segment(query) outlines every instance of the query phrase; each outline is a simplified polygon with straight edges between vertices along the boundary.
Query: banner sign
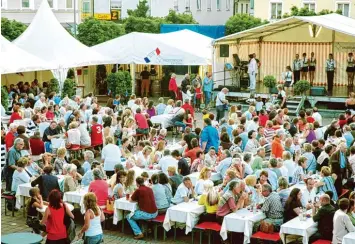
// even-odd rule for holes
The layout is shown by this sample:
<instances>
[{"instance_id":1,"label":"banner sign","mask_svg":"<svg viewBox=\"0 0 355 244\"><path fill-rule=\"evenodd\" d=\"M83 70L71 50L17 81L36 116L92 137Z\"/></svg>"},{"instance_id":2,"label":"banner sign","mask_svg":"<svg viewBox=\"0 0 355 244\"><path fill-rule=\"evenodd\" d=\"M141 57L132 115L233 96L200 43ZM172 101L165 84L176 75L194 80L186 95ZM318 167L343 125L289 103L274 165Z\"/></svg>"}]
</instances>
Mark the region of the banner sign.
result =
<instances>
[{"instance_id":1,"label":"banner sign","mask_svg":"<svg viewBox=\"0 0 355 244\"><path fill-rule=\"evenodd\" d=\"M337 42L335 43L334 44L334 52L343 52L348 53L353 52L354 54L355 50L355 42L351 43L345 42Z\"/></svg>"}]
</instances>

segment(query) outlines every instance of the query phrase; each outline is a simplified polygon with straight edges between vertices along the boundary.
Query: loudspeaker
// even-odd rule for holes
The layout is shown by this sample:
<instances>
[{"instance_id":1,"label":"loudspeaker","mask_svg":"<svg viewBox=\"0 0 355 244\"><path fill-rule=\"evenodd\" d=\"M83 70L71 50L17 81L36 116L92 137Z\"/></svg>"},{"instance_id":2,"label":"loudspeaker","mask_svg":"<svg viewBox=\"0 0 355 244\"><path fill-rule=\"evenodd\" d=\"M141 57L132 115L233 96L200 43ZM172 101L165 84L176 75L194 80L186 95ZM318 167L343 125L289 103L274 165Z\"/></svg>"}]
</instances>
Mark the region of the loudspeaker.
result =
<instances>
[{"instance_id":1,"label":"loudspeaker","mask_svg":"<svg viewBox=\"0 0 355 244\"><path fill-rule=\"evenodd\" d=\"M220 45L220 57L229 57L229 45L227 44L224 44Z\"/></svg>"}]
</instances>

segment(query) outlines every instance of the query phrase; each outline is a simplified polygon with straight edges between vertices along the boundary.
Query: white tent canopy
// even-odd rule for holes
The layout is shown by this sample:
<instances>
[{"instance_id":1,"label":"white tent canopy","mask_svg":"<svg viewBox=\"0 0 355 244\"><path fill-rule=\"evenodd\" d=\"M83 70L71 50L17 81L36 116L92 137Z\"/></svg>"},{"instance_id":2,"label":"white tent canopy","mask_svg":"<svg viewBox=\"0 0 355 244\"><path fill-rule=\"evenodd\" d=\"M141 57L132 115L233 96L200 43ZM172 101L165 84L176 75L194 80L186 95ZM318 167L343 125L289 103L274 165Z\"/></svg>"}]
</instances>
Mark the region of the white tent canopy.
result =
<instances>
[{"instance_id":1,"label":"white tent canopy","mask_svg":"<svg viewBox=\"0 0 355 244\"><path fill-rule=\"evenodd\" d=\"M213 39L188 30L183 30L175 32L163 34L156 34L140 33L134 32L92 47L92 49L103 55L108 56L115 59L116 62L122 64L139 64L162 65L210 65L212 62L212 43Z\"/></svg>"},{"instance_id":2,"label":"white tent canopy","mask_svg":"<svg viewBox=\"0 0 355 244\"><path fill-rule=\"evenodd\" d=\"M355 42L355 20L338 14L327 14L329 15L303 17L301 16L295 16L244 31L226 36L215 40L216 45L222 44L260 41L293 42L298 42L302 39L302 42Z\"/></svg>"},{"instance_id":3,"label":"white tent canopy","mask_svg":"<svg viewBox=\"0 0 355 244\"><path fill-rule=\"evenodd\" d=\"M0 39L1 45L0 74L5 74L21 72L35 71L44 70L49 70L55 68L55 65L45 61L25 51L13 44L1 35Z\"/></svg>"}]
</instances>

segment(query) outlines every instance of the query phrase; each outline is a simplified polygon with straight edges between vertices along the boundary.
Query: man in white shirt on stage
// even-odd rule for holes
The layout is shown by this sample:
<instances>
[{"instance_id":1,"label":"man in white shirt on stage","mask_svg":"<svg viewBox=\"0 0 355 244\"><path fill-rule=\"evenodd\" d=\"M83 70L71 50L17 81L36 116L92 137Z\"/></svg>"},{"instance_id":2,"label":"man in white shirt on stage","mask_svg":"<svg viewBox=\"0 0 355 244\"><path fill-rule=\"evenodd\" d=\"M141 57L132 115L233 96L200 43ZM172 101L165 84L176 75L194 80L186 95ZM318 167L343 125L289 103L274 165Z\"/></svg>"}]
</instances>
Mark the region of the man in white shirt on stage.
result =
<instances>
[{"instance_id":1,"label":"man in white shirt on stage","mask_svg":"<svg viewBox=\"0 0 355 244\"><path fill-rule=\"evenodd\" d=\"M250 83L250 85L249 87L251 91L255 90L256 84L256 79L257 67L257 63L252 53L251 55L250 53L249 58L248 71Z\"/></svg>"}]
</instances>

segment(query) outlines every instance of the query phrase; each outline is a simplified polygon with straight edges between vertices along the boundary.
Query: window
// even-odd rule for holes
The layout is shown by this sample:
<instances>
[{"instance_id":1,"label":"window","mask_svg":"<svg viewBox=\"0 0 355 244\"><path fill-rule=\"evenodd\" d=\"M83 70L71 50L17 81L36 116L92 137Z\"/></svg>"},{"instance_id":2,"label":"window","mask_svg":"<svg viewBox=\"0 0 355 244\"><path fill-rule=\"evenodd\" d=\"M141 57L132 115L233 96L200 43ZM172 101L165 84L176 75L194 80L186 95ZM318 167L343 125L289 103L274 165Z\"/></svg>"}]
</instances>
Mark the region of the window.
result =
<instances>
[{"instance_id":1,"label":"window","mask_svg":"<svg viewBox=\"0 0 355 244\"><path fill-rule=\"evenodd\" d=\"M201 0L198 0L196 1L197 5L197 10L201 11Z\"/></svg>"},{"instance_id":2,"label":"window","mask_svg":"<svg viewBox=\"0 0 355 244\"><path fill-rule=\"evenodd\" d=\"M90 0L83 0L82 5L82 13L91 13L91 4Z\"/></svg>"},{"instance_id":3,"label":"window","mask_svg":"<svg viewBox=\"0 0 355 244\"><path fill-rule=\"evenodd\" d=\"M244 11L244 4L243 3L239 4L241 5L240 8L240 13L243 13Z\"/></svg>"},{"instance_id":4,"label":"window","mask_svg":"<svg viewBox=\"0 0 355 244\"><path fill-rule=\"evenodd\" d=\"M282 3L271 3L271 19L281 19L282 17Z\"/></svg>"},{"instance_id":5,"label":"window","mask_svg":"<svg viewBox=\"0 0 355 244\"><path fill-rule=\"evenodd\" d=\"M7 0L0 0L1 4L1 9L6 9L7 7Z\"/></svg>"},{"instance_id":6,"label":"window","mask_svg":"<svg viewBox=\"0 0 355 244\"><path fill-rule=\"evenodd\" d=\"M349 10L350 6L349 3L338 3L337 5L337 9L341 11L342 13L342 15L349 17L350 9Z\"/></svg>"},{"instance_id":7,"label":"window","mask_svg":"<svg viewBox=\"0 0 355 244\"><path fill-rule=\"evenodd\" d=\"M185 0L185 11L189 12L190 10L190 0Z\"/></svg>"},{"instance_id":8,"label":"window","mask_svg":"<svg viewBox=\"0 0 355 244\"><path fill-rule=\"evenodd\" d=\"M73 9L74 7L74 6L73 3L74 5L73 1L75 0L66 0L66 8L69 9Z\"/></svg>"},{"instance_id":9,"label":"window","mask_svg":"<svg viewBox=\"0 0 355 244\"><path fill-rule=\"evenodd\" d=\"M304 3L304 8L306 8L310 11L311 11L315 12L315 3Z\"/></svg>"},{"instance_id":10,"label":"window","mask_svg":"<svg viewBox=\"0 0 355 244\"><path fill-rule=\"evenodd\" d=\"M230 0L226 0L226 10L229 11L230 9L231 4Z\"/></svg>"},{"instance_id":11,"label":"window","mask_svg":"<svg viewBox=\"0 0 355 244\"><path fill-rule=\"evenodd\" d=\"M21 7L24 8L29 8L30 6L30 0L22 0L22 4Z\"/></svg>"},{"instance_id":12,"label":"window","mask_svg":"<svg viewBox=\"0 0 355 244\"><path fill-rule=\"evenodd\" d=\"M249 4L246 4L245 9L246 7L246 11L245 11L247 15L249 12Z\"/></svg>"},{"instance_id":13,"label":"window","mask_svg":"<svg viewBox=\"0 0 355 244\"><path fill-rule=\"evenodd\" d=\"M174 0L174 10L177 11L178 11L178 1L176 0Z\"/></svg>"},{"instance_id":14,"label":"window","mask_svg":"<svg viewBox=\"0 0 355 244\"><path fill-rule=\"evenodd\" d=\"M207 0L207 11L211 11L211 7L212 5L211 0Z\"/></svg>"},{"instance_id":15,"label":"window","mask_svg":"<svg viewBox=\"0 0 355 244\"><path fill-rule=\"evenodd\" d=\"M216 7L217 11L220 11L221 9L221 0L216 0Z\"/></svg>"},{"instance_id":16,"label":"window","mask_svg":"<svg viewBox=\"0 0 355 244\"><path fill-rule=\"evenodd\" d=\"M111 9L118 9L122 8L122 1L120 0L111 0Z\"/></svg>"}]
</instances>

